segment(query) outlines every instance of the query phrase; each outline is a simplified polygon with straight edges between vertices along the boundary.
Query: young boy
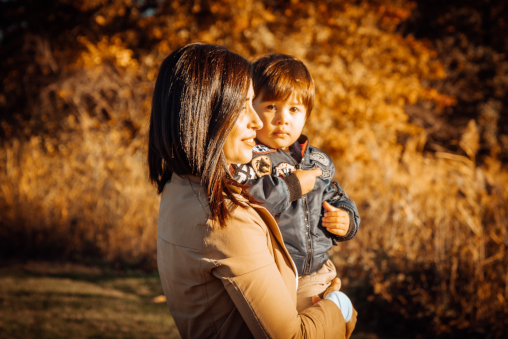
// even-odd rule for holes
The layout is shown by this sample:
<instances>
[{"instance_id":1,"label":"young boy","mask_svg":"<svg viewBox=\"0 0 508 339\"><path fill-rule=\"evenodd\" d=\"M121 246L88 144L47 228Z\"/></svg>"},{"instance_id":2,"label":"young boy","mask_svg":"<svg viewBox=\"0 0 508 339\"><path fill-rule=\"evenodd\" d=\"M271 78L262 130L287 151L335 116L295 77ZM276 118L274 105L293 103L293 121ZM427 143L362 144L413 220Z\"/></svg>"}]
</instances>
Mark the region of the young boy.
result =
<instances>
[{"instance_id":1,"label":"young boy","mask_svg":"<svg viewBox=\"0 0 508 339\"><path fill-rule=\"evenodd\" d=\"M237 181L250 185L249 193L266 207L275 217L278 222L286 247L296 266L299 276L297 310L302 310L313 305L312 299L315 294L321 296L336 275L335 267L328 257L327 251L339 242L352 239L358 230L360 219L355 203L349 199L337 182L332 182L335 169L330 157L318 149L309 145L308 138L301 134L306 120L313 108L315 90L313 80L305 65L299 60L290 56L279 54L269 54L256 58L253 62L253 83L255 94L253 106L263 123L263 128L257 132L257 144L253 149L253 159L250 164L235 167L234 177Z\"/></svg>"}]
</instances>

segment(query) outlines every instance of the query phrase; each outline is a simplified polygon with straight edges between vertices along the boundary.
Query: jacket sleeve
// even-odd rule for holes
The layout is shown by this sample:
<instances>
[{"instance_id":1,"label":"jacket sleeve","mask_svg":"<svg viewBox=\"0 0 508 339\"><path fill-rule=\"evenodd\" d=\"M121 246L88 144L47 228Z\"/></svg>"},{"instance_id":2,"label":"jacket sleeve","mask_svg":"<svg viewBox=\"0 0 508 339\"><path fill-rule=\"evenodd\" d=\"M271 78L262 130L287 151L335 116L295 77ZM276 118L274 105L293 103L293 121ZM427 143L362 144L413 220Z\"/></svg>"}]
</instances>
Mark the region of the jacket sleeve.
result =
<instances>
[{"instance_id":1,"label":"jacket sleeve","mask_svg":"<svg viewBox=\"0 0 508 339\"><path fill-rule=\"evenodd\" d=\"M327 201L329 203L333 206L339 208L348 212L350 219L350 223L348 231L345 236L340 236L329 233L335 246L340 242L351 240L355 236L358 231L360 223L360 218L358 210L356 205L354 201L350 200L345 192L336 181L332 181L325 189L323 195L323 201ZM334 174L335 170L332 164Z\"/></svg>"},{"instance_id":2,"label":"jacket sleeve","mask_svg":"<svg viewBox=\"0 0 508 339\"><path fill-rule=\"evenodd\" d=\"M233 217L235 227L228 226L223 234L219 238L222 243L217 247L214 243L214 248L226 248L227 253L220 253L221 259L214 263L213 275L221 280L226 290L255 338L346 338L346 325L340 309L331 300L322 300L311 307L298 314L293 296L285 283L274 259L267 246L267 235L259 223L263 222L247 214L241 214ZM233 228L243 231L233 232Z\"/></svg>"},{"instance_id":3,"label":"jacket sleeve","mask_svg":"<svg viewBox=\"0 0 508 339\"><path fill-rule=\"evenodd\" d=\"M287 209L290 205L290 203L302 197L300 184L295 174L291 174L283 179L276 176L266 175L259 177L256 175L254 169L249 165L241 165L243 166L235 168L234 179L239 182L250 186L247 190L251 196L252 196L273 214L278 214Z\"/></svg>"}]
</instances>

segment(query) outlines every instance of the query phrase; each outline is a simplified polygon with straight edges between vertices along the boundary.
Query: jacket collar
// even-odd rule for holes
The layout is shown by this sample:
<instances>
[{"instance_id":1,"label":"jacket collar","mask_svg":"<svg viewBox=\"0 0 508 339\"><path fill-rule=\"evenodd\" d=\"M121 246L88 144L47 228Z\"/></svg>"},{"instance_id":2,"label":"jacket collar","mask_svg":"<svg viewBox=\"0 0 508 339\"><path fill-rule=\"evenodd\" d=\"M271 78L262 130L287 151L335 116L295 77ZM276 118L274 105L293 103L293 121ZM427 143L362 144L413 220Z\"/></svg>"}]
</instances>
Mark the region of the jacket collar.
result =
<instances>
[{"instance_id":1,"label":"jacket collar","mask_svg":"<svg viewBox=\"0 0 508 339\"><path fill-rule=\"evenodd\" d=\"M309 141L308 137L302 134L295 143L290 146L289 148L290 152L297 155L299 159L296 159L299 163L306 162L308 163L309 155Z\"/></svg>"},{"instance_id":2,"label":"jacket collar","mask_svg":"<svg viewBox=\"0 0 508 339\"><path fill-rule=\"evenodd\" d=\"M302 158L300 162L304 162L309 165L309 155L310 153L309 140L307 136L303 134L301 134L297 141L289 147L290 151L296 152L300 153ZM255 139L257 145L253 148L253 152L259 154L266 154L276 152L286 152L281 149L273 149L263 144L257 139Z\"/></svg>"},{"instance_id":3,"label":"jacket collar","mask_svg":"<svg viewBox=\"0 0 508 339\"><path fill-rule=\"evenodd\" d=\"M303 134L302 134L297 141L300 145L302 158L303 157L308 156L309 150L309 140L307 136Z\"/></svg>"}]
</instances>

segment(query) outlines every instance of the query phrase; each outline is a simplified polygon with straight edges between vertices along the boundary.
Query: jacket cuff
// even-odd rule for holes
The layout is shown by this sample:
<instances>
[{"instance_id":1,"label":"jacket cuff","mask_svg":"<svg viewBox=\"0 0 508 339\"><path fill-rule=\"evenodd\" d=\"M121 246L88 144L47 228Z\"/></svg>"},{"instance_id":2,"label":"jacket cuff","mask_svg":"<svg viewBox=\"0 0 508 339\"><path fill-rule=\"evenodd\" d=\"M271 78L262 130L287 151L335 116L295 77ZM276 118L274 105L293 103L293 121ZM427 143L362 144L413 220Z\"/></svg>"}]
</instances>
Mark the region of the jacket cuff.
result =
<instances>
[{"instance_id":1,"label":"jacket cuff","mask_svg":"<svg viewBox=\"0 0 508 339\"><path fill-rule=\"evenodd\" d=\"M335 207L342 209L348 212L350 217L349 229L348 229L347 233L343 236L335 236L335 241L340 242L351 240L356 234L358 230L358 228L355 218L356 220L356 214L354 210L349 205L342 203L337 203Z\"/></svg>"},{"instance_id":2,"label":"jacket cuff","mask_svg":"<svg viewBox=\"0 0 508 339\"><path fill-rule=\"evenodd\" d=\"M291 174L287 176L282 178L288 187L290 195L289 200L290 203L299 199L303 196L301 187L300 182L296 175L297 174L292 173Z\"/></svg>"}]
</instances>

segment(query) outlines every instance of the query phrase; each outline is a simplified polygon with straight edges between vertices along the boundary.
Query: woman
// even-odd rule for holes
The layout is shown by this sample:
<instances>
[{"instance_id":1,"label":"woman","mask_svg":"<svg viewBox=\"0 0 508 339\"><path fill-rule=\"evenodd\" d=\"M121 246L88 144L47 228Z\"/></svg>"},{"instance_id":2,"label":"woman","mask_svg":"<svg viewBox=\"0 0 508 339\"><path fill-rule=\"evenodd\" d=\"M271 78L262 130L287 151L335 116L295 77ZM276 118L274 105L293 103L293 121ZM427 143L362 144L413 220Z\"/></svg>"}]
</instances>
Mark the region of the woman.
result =
<instances>
[{"instance_id":1,"label":"woman","mask_svg":"<svg viewBox=\"0 0 508 339\"><path fill-rule=\"evenodd\" d=\"M300 313L296 311L297 275L275 221L266 209L258 205L230 176L229 165L246 163L251 160L256 131L263 126L252 107L253 91L250 78L250 65L245 59L221 46L198 44L190 44L179 49L168 56L161 66L155 87L150 125L148 158L151 180L162 195L159 214L157 255L160 277L170 311L183 338L326 338L349 337L356 321L356 315L346 324L338 301L322 300ZM331 289L339 289L335 284Z\"/></svg>"}]
</instances>

